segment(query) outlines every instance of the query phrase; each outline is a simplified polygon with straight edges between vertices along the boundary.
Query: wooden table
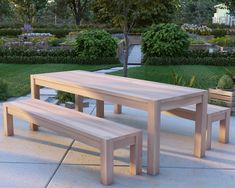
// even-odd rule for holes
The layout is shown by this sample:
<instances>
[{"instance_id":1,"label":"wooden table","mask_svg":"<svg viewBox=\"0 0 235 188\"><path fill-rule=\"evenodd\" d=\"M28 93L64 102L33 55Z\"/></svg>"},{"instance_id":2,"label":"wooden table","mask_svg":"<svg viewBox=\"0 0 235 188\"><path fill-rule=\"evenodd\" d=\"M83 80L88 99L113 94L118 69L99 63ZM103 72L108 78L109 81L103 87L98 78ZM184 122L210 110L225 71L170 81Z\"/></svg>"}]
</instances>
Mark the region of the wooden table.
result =
<instances>
[{"instance_id":1,"label":"wooden table","mask_svg":"<svg viewBox=\"0 0 235 188\"><path fill-rule=\"evenodd\" d=\"M207 108L207 91L203 90L172 85L134 79L114 76L82 71L69 71L67 72L61 72L33 75L31 77L31 89L33 98L39 98L40 95L39 90L40 86L47 87L75 94L76 106L77 110L82 111L82 96L96 99L96 114L99 118L104 116L104 101L107 101L116 104L116 111L120 111L121 104L127 106L147 111L148 115L148 123L147 127L148 137L148 165L147 170L148 174L155 175L159 173L160 165L160 133L161 111L165 111L178 108L196 103L196 115L195 119L196 123L194 141L194 156L201 158L205 155L206 120ZM32 130L37 130L37 125L31 125Z\"/></svg>"}]
</instances>

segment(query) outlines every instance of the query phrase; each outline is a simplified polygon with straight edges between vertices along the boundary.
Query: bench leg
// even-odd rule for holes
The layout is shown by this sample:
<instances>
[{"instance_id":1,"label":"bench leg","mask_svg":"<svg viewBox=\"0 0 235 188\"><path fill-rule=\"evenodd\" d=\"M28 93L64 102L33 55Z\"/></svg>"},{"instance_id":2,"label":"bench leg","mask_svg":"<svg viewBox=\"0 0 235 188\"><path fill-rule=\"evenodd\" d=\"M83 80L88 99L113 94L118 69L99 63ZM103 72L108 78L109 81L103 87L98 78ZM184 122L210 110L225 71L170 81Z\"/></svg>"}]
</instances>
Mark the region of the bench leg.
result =
<instances>
[{"instance_id":1,"label":"bench leg","mask_svg":"<svg viewBox=\"0 0 235 188\"><path fill-rule=\"evenodd\" d=\"M101 183L105 185L109 185L112 184L113 180L113 145L112 141L106 140L104 140L101 145Z\"/></svg>"},{"instance_id":2,"label":"bench leg","mask_svg":"<svg viewBox=\"0 0 235 188\"><path fill-rule=\"evenodd\" d=\"M78 112L83 112L83 97L79 95L75 95L75 110L80 111Z\"/></svg>"},{"instance_id":3,"label":"bench leg","mask_svg":"<svg viewBox=\"0 0 235 188\"><path fill-rule=\"evenodd\" d=\"M211 150L211 144L212 130L212 122L210 118L207 118L207 123L206 138L206 148L207 150Z\"/></svg>"},{"instance_id":4,"label":"bench leg","mask_svg":"<svg viewBox=\"0 0 235 188\"><path fill-rule=\"evenodd\" d=\"M219 136L219 142L224 143L228 143L229 141L229 135L230 119L230 112L226 112L225 115L225 119L220 121L220 125Z\"/></svg>"},{"instance_id":5,"label":"bench leg","mask_svg":"<svg viewBox=\"0 0 235 188\"><path fill-rule=\"evenodd\" d=\"M131 145L130 148L130 174L133 175L141 174L142 172L142 132L140 132L136 137L135 145Z\"/></svg>"},{"instance_id":6,"label":"bench leg","mask_svg":"<svg viewBox=\"0 0 235 188\"><path fill-rule=\"evenodd\" d=\"M96 100L96 116L102 118L104 118L104 101L98 100Z\"/></svg>"},{"instance_id":7,"label":"bench leg","mask_svg":"<svg viewBox=\"0 0 235 188\"><path fill-rule=\"evenodd\" d=\"M122 105L119 104L115 104L114 107L114 113L117 114L121 114L122 112Z\"/></svg>"},{"instance_id":8,"label":"bench leg","mask_svg":"<svg viewBox=\"0 0 235 188\"><path fill-rule=\"evenodd\" d=\"M31 94L33 99L40 99L40 86L39 86L35 84L35 81L32 75L31 77ZM39 130L39 126L35 124L31 123L30 124L30 129L33 131L37 131Z\"/></svg>"},{"instance_id":9,"label":"bench leg","mask_svg":"<svg viewBox=\"0 0 235 188\"><path fill-rule=\"evenodd\" d=\"M8 110L6 106L4 106L4 132L5 136L12 136L14 135L13 122L13 116L8 113Z\"/></svg>"}]
</instances>

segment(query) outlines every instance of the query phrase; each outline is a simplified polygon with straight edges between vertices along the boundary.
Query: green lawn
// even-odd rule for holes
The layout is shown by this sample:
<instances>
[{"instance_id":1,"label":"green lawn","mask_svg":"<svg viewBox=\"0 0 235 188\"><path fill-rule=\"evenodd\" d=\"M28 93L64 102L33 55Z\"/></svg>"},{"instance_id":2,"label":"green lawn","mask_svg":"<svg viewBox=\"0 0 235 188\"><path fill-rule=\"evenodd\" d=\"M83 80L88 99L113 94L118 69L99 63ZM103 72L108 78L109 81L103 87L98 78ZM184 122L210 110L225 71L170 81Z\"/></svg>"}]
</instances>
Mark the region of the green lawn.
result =
<instances>
[{"instance_id":1,"label":"green lawn","mask_svg":"<svg viewBox=\"0 0 235 188\"><path fill-rule=\"evenodd\" d=\"M105 68L110 68L118 65L88 65L66 64L0 64L0 79L1 79L5 80L8 84L9 91L9 95L10 97L21 96L26 94L30 92L30 74L43 73L60 71L79 70L84 70L93 71Z\"/></svg>"},{"instance_id":2,"label":"green lawn","mask_svg":"<svg viewBox=\"0 0 235 188\"><path fill-rule=\"evenodd\" d=\"M134 68L130 68L128 71L128 75L129 77L134 78L153 81L165 83L171 83L171 84L175 82L175 80L173 76L173 73L177 74L180 78L182 75L182 79L187 81L188 82L190 81L193 76L195 76L196 82L195 80L195 85L194 87L205 89L207 89L211 87L215 87L219 78L226 73L235 75L235 66L228 67L218 66L214 66L192 65L183 65L181 66L146 66ZM111 74L115 75L122 75L122 71L118 71Z\"/></svg>"}]
</instances>

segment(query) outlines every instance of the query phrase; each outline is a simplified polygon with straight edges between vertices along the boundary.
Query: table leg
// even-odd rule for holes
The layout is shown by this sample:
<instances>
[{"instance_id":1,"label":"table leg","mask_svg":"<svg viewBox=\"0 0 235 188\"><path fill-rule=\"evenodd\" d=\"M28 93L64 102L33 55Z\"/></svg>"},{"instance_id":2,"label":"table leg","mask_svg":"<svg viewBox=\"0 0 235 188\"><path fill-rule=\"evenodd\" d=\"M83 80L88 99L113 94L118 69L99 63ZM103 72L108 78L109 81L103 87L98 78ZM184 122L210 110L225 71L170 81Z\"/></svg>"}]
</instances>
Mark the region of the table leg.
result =
<instances>
[{"instance_id":1,"label":"table leg","mask_svg":"<svg viewBox=\"0 0 235 188\"><path fill-rule=\"evenodd\" d=\"M79 95L75 95L75 110L80 111L78 112L83 112L83 97Z\"/></svg>"},{"instance_id":2,"label":"table leg","mask_svg":"<svg viewBox=\"0 0 235 188\"><path fill-rule=\"evenodd\" d=\"M98 100L96 100L96 116L102 118L104 118L104 101Z\"/></svg>"},{"instance_id":3,"label":"table leg","mask_svg":"<svg viewBox=\"0 0 235 188\"><path fill-rule=\"evenodd\" d=\"M40 86L36 85L33 77L31 75L31 93L32 99L40 99ZM38 131L38 128L39 126L35 124L31 123L30 124L30 129L34 131Z\"/></svg>"},{"instance_id":4,"label":"table leg","mask_svg":"<svg viewBox=\"0 0 235 188\"><path fill-rule=\"evenodd\" d=\"M159 174L160 168L160 133L161 111L159 103L155 102L151 102L153 103L149 103L148 110L148 129L147 127L148 135L148 159L147 157L148 162L147 173L151 175L155 175Z\"/></svg>"},{"instance_id":5,"label":"table leg","mask_svg":"<svg viewBox=\"0 0 235 188\"><path fill-rule=\"evenodd\" d=\"M204 94L202 98L202 102L197 104L196 107L196 124L195 129L194 146L194 156L200 158L205 156L206 144L206 130L207 124L206 126L207 110L207 103L208 99L207 94L208 93Z\"/></svg>"},{"instance_id":6,"label":"table leg","mask_svg":"<svg viewBox=\"0 0 235 188\"><path fill-rule=\"evenodd\" d=\"M123 113L122 112L122 105L118 104L115 104L114 107L114 113L119 114Z\"/></svg>"}]
</instances>

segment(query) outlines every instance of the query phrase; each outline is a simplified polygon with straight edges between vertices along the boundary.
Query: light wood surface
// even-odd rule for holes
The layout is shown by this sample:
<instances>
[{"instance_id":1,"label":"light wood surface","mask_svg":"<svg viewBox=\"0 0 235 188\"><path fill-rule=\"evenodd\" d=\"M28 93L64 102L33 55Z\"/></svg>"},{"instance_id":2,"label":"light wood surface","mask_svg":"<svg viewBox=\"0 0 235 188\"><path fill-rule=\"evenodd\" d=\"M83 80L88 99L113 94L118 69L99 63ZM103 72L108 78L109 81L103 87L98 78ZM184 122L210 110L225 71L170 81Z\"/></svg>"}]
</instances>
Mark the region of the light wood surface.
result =
<instances>
[{"instance_id":1,"label":"light wood surface","mask_svg":"<svg viewBox=\"0 0 235 188\"><path fill-rule=\"evenodd\" d=\"M31 95L32 99L40 99L40 86L39 86L35 84L35 80L31 77ZM30 126L31 130L36 131L38 131L39 127L38 125L31 123L30 122Z\"/></svg>"},{"instance_id":2,"label":"light wood surface","mask_svg":"<svg viewBox=\"0 0 235 188\"><path fill-rule=\"evenodd\" d=\"M77 140L91 146L95 147L101 151L101 182L105 185L110 185L113 181L113 154L114 150L123 147L130 146L130 155L131 159L130 170L131 174L137 174L141 172L142 157L142 131L131 127L125 126L121 124L112 122L107 120L82 113L69 109L38 100L34 99L17 101L4 104L4 123L5 135L10 136L14 135L13 128L13 122L12 117L14 116L23 119L32 123L46 128Z\"/></svg>"},{"instance_id":3,"label":"light wood surface","mask_svg":"<svg viewBox=\"0 0 235 188\"><path fill-rule=\"evenodd\" d=\"M95 99L97 100L97 116L102 117L104 116L104 101L110 102L114 104L118 104L117 108L117 112L120 112L122 105L144 110L148 112L148 174L155 175L159 173L160 163L160 122L160 112L163 111L170 110L193 104L198 105L197 111L195 140L194 149L194 155L197 157L202 157L205 153L205 145L206 129L206 114L202 113L206 111L207 98L207 91L203 90L172 85L134 79L101 74L83 71L70 71L66 72L61 72L44 74L32 75L32 77L36 86L42 86L52 88Z\"/></svg>"},{"instance_id":4,"label":"light wood surface","mask_svg":"<svg viewBox=\"0 0 235 188\"><path fill-rule=\"evenodd\" d=\"M212 127L212 123L218 121L220 121L219 140L219 142L224 143L228 143L229 141L229 136L230 118L230 114L231 112L229 108L213 105L208 104L207 107L207 135L206 142L207 142L206 146L208 150L211 149L211 141ZM196 106L195 105L192 105L188 106L172 110L165 112L167 114L178 116L183 118L195 121L196 120L196 116L195 114L196 110Z\"/></svg>"}]
</instances>

